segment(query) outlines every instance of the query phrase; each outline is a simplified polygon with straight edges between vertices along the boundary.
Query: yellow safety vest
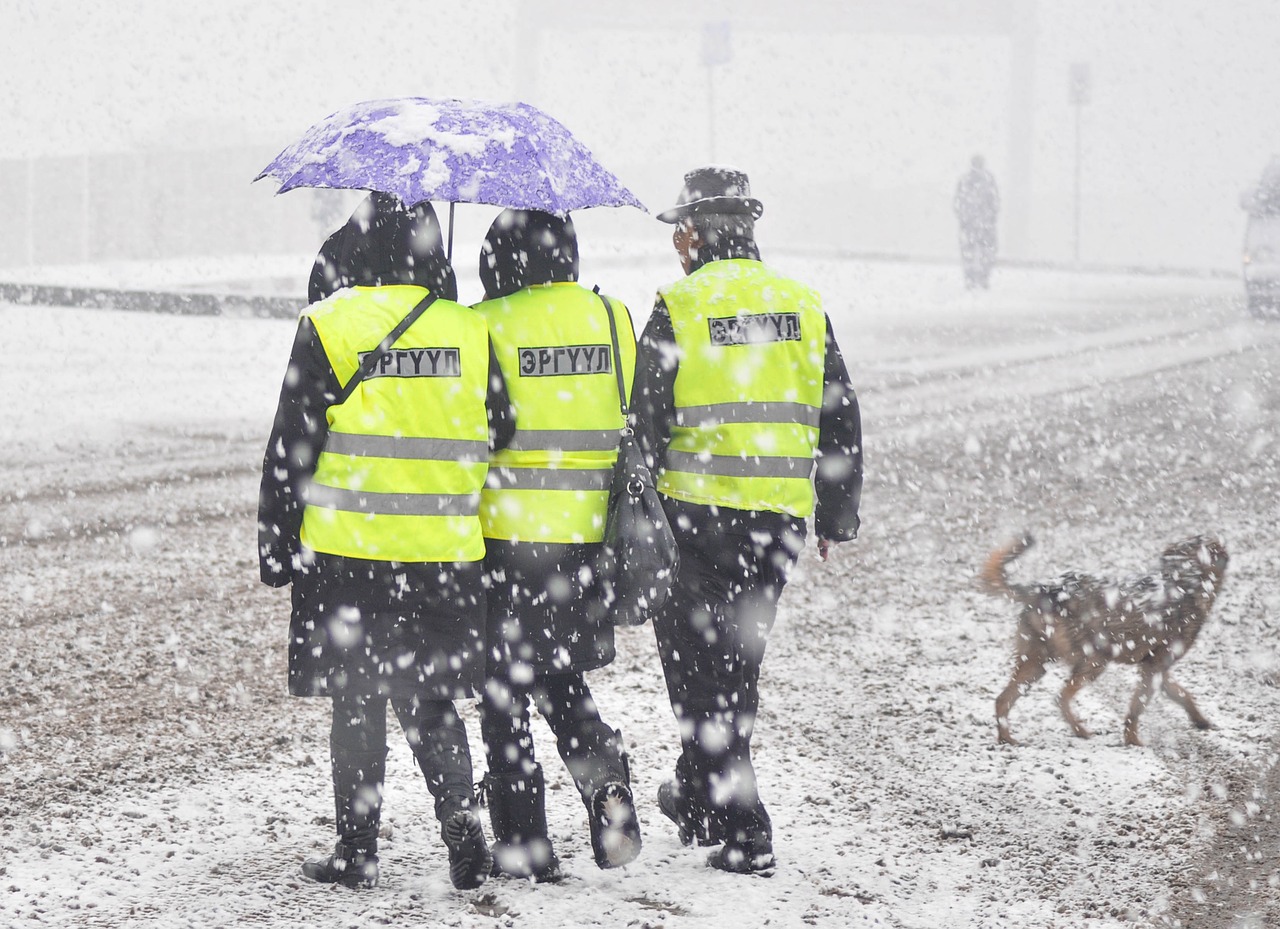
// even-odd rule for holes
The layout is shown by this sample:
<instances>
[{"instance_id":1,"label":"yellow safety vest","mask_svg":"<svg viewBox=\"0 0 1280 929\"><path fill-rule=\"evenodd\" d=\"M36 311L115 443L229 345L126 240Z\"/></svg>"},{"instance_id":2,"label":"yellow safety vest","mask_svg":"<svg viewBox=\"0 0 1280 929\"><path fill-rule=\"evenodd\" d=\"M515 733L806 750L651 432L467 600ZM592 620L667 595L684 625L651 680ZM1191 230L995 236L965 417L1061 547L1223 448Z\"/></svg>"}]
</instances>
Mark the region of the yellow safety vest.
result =
<instances>
[{"instance_id":1,"label":"yellow safety vest","mask_svg":"<svg viewBox=\"0 0 1280 929\"><path fill-rule=\"evenodd\" d=\"M327 408L328 436L311 482L305 489L301 542L313 551L364 559L403 562L474 562L484 558L478 511L480 492L488 469L488 420L486 406L489 369L488 341L483 318L465 306L439 298L404 333L346 401ZM344 386L358 369L363 355L373 350L428 292L414 285L346 288L303 312L310 318L338 381Z\"/></svg>"},{"instance_id":2,"label":"yellow safety vest","mask_svg":"<svg viewBox=\"0 0 1280 929\"><path fill-rule=\"evenodd\" d=\"M669 311L680 359L674 386L676 420L656 487L666 496L691 503L782 513L803 519L814 511L813 471L823 393L826 323L819 295L799 283L777 275L756 260L734 259L710 262L660 293Z\"/></svg>"},{"instance_id":3,"label":"yellow safety vest","mask_svg":"<svg viewBox=\"0 0 1280 929\"><path fill-rule=\"evenodd\" d=\"M481 519L485 538L521 542L586 543L602 541L609 489L622 423L608 318L601 297L574 282L533 285L506 297L477 304L476 309L484 316L515 412L517 429L511 445L495 454L481 501ZM624 380L629 394L634 372L635 340L628 310L622 302L610 297L617 325Z\"/></svg>"}]
</instances>

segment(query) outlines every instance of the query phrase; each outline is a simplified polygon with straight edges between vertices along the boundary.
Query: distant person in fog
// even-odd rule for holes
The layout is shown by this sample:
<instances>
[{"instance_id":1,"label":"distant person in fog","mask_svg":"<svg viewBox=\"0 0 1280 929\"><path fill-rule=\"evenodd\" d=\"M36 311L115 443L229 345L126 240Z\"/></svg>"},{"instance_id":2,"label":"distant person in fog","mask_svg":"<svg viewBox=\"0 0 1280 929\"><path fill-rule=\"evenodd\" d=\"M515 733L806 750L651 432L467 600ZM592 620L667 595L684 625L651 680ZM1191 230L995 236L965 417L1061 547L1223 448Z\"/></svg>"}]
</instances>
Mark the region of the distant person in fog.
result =
<instances>
[{"instance_id":1,"label":"distant person in fog","mask_svg":"<svg viewBox=\"0 0 1280 929\"><path fill-rule=\"evenodd\" d=\"M958 181L953 201L953 207L959 223L960 248L966 287L970 289L977 287L988 288L997 250L997 223L1000 204L999 194L994 177L986 167L983 155L973 155L970 168Z\"/></svg>"}]
</instances>

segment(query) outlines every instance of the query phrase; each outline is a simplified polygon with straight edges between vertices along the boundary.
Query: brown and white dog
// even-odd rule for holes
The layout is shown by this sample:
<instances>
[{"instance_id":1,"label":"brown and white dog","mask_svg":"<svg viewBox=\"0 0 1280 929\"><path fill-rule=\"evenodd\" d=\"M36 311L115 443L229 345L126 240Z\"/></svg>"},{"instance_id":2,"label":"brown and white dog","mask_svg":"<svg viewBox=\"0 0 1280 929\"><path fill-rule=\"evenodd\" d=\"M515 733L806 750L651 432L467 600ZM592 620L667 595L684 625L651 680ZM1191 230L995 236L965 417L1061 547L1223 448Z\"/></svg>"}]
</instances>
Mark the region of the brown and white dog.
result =
<instances>
[{"instance_id":1,"label":"brown and white dog","mask_svg":"<svg viewBox=\"0 0 1280 929\"><path fill-rule=\"evenodd\" d=\"M1154 572L1117 582L1081 574L1066 574L1047 584L1014 584L1007 577L1007 566L1034 543L1029 535L991 554L978 578L985 593L1007 596L1020 605L1013 677L995 701L999 742L1017 744L1010 734L1009 713L1017 698L1044 674L1049 661L1062 661L1070 666L1069 677L1057 700L1062 715L1077 737L1087 738L1091 735L1071 711L1071 700L1084 685L1100 676L1108 663L1137 664L1141 677L1131 700L1125 722L1124 740L1127 745L1142 745L1138 735L1139 718L1151 696L1155 676L1162 675L1164 692L1185 710L1197 729L1214 728L1197 708L1190 694L1169 677L1169 669L1193 646L1221 588L1229 557L1222 541L1214 536L1196 536L1166 547Z\"/></svg>"}]
</instances>

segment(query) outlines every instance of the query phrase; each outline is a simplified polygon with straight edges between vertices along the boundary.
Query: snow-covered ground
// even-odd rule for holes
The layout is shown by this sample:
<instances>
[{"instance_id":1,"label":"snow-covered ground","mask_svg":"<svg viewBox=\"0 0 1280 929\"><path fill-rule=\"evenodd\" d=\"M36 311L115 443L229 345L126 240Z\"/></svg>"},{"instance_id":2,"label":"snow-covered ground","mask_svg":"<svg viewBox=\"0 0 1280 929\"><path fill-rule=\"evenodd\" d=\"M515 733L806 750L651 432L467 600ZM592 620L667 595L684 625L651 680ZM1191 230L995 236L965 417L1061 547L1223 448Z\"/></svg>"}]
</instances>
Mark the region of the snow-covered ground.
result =
<instances>
[{"instance_id":1,"label":"snow-covered ground","mask_svg":"<svg viewBox=\"0 0 1280 929\"><path fill-rule=\"evenodd\" d=\"M475 892L453 891L427 794L393 725L384 812L383 884L363 894L301 882L297 864L330 846L333 814L327 762L327 704L285 695L286 594L257 584L253 526L258 467L294 325L290 322L0 305L0 394L6 397L0 459L0 926L120 927L447 925L461 927L885 926L905 929L1280 926L1276 785L1280 699L1280 473L1280 326L1249 319L1236 281L997 271L991 293L965 294L958 269L787 256L776 264L823 291L862 403L867 461L863 536L821 563L807 551L785 596L764 670L755 755L781 866L771 879L729 876L704 867L705 850L682 848L652 799L675 758L676 736L649 628L621 630L618 662L591 679L605 718L625 732L646 840L641 859L617 873L593 867L583 811L544 725L535 732L551 785L547 815L569 879L553 887L494 880ZM1012 610L976 592L971 579L988 551L1028 527L1041 541L1014 569L1024 579L1078 569L1117 576L1145 569L1166 543L1200 531L1222 532L1233 554L1226 592L1178 676L1219 728L1200 733L1163 697L1143 717L1144 748L1124 748L1119 727L1136 675L1112 668L1076 702L1095 738L1072 738L1053 704L1063 673L1051 672L1013 710L1017 748L996 746L992 700L1009 675ZM78 271L74 282L190 287L253 279L306 280L308 257L286 262ZM677 274L675 259L656 253L632 262L615 253L584 263L584 279L628 301L641 325L654 287ZM482 759L474 710L466 706L475 759Z\"/></svg>"}]
</instances>

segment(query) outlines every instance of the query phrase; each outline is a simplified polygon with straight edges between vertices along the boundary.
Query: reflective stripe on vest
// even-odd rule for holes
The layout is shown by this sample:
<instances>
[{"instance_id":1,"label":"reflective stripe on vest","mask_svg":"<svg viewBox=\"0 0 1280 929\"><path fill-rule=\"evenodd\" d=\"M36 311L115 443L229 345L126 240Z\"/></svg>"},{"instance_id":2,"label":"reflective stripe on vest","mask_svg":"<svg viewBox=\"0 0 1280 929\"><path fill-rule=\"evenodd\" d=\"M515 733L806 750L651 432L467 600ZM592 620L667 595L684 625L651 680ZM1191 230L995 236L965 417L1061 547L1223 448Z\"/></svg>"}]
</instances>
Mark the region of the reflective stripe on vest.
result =
<instances>
[{"instance_id":1,"label":"reflective stripe on vest","mask_svg":"<svg viewBox=\"0 0 1280 929\"><path fill-rule=\"evenodd\" d=\"M479 519L480 494L488 468L488 420L486 406L489 366L488 340L483 319L467 307L438 299L402 336L345 403L327 408L328 436L310 484L303 490L302 544L315 551L364 559L418 563L481 560L485 554ZM423 288L407 285L347 288L306 310L339 382L345 384L358 368L361 354L372 350L427 292Z\"/></svg>"},{"instance_id":2,"label":"reflective stripe on vest","mask_svg":"<svg viewBox=\"0 0 1280 929\"><path fill-rule=\"evenodd\" d=\"M701 475L712 475L741 478L760 477L772 477L785 478L794 477L809 478L814 462L812 458L746 457L715 456L668 450L665 459L666 467L672 471Z\"/></svg>"},{"instance_id":3,"label":"reflective stripe on vest","mask_svg":"<svg viewBox=\"0 0 1280 929\"><path fill-rule=\"evenodd\" d=\"M303 492L304 502L309 506L373 515L454 516L476 516L479 511L479 494L458 495L438 494L384 493L361 491L310 483Z\"/></svg>"},{"instance_id":4,"label":"reflective stripe on vest","mask_svg":"<svg viewBox=\"0 0 1280 929\"><path fill-rule=\"evenodd\" d=\"M424 438L414 438L403 436L359 435L330 432L326 440L325 451L329 453L353 456L427 460L452 458L467 461L482 461L488 458L488 441L482 441Z\"/></svg>"},{"instance_id":5,"label":"reflective stripe on vest","mask_svg":"<svg viewBox=\"0 0 1280 929\"><path fill-rule=\"evenodd\" d=\"M607 501L622 426L608 318L601 298L574 282L532 286L507 297L476 305L485 318L516 416L517 431L510 445L494 456L481 501L481 521L486 538L519 542L588 543L602 540ZM626 306L611 297L617 324L624 378L629 392L634 370L634 336Z\"/></svg>"},{"instance_id":6,"label":"reflective stripe on vest","mask_svg":"<svg viewBox=\"0 0 1280 929\"><path fill-rule=\"evenodd\" d=\"M485 486L487 490L506 490L510 489L562 491L583 491L587 492L608 490L612 477L612 469L581 469L506 467L494 465L490 470Z\"/></svg>"},{"instance_id":7,"label":"reflective stripe on vest","mask_svg":"<svg viewBox=\"0 0 1280 929\"><path fill-rule=\"evenodd\" d=\"M722 403L678 408L676 412L678 425L707 427L727 424L760 423L797 423L815 428L819 426L820 409L805 404L781 402L746 402L742 403Z\"/></svg>"},{"instance_id":8,"label":"reflective stripe on vest","mask_svg":"<svg viewBox=\"0 0 1280 929\"><path fill-rule=\"evenodd\" d=\"M517 423L517 431L507 448L512 451L523 451L552 450L560 452L573 451L616 451L619 444L619 430L542 430L522 429Z\"/></svg>"},{"instance_id":9,"label":"reflective stripe on vest","mask_svg":"<svg viewBox=\"0 0 1280 929\"><path fill-rule=\"evenodd\" d=\"M661 493L686 502L783 513L800 518L810 515L815 507L812 478L823 394L826 324L819 297L805 286L774 274L758 261L738 259L711 262L660 293L669 311L680 358L674 388L676 418L657 483Z\"/></svg>"}]
</instances>

